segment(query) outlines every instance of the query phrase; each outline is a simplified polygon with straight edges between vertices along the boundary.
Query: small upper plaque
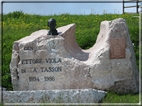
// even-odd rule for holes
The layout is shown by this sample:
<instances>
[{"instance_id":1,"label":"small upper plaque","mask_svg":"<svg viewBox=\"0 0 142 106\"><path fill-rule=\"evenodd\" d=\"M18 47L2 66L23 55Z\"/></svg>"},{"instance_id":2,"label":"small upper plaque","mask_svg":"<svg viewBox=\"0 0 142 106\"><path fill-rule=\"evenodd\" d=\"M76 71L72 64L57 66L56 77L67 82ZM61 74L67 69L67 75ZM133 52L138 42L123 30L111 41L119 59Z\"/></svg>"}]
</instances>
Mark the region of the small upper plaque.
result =
<instances>
[{"instance_id":1,"label":"small upper plaque","mask_svg":"<svg viewBox=\"0 0 142 106\"><path fill-rule=\"evenodd\" d=\"M110 59L116 59L125 58L125 49L126 47L125 38L123 37L119 38L110 38L110 42L109 40L110 44Z\"/></svg>"}]
</instances>

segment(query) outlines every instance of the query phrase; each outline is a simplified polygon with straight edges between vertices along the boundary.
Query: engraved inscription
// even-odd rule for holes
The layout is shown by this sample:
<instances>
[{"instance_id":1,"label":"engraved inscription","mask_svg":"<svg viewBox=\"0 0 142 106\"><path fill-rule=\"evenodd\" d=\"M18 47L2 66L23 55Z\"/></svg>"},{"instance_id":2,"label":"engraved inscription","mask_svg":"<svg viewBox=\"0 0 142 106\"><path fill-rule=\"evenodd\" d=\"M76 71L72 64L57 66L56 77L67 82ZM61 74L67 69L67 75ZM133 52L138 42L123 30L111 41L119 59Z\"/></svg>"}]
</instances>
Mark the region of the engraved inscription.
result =
<instances>
[{"instance_id":1,"label":"engraved inscription","mask_svg":"<svg viewBox=\"0 0 142 106\"><path fill-rule=\"evenodd\" d=\"M55 81L55 77L53 76L44 76L42 79L41 77L41 81L39 77L34 76L30 76L29 78L29 82L37 82L42 81L42 80L44 77L44 81Z\"/></svg>"},{"instance_id":2,"label":"engraved inscription","mask_svg":"<svg viewBox=\"0 0 142 106\"><path fill-rule=\"evenodd\" d=\"M110 59L116 59L125 58L125 50L126 46L125 39L124 37L120 38L110 38L109 42L110 44Z\"/></svg>"},{"instance_id":3,"label":"engraved inscription","mask_svg":"<svg viewBox=\"0 0 142 106\"><path fill-rule=\"evenodd\" d=\"M21 59L21 64L39 64L43 63L43 60L41 59L23 59L22 61ZM46 63L58 63L62 62L60 58L47 58L49 59L45 59Z\"/></svg>"},{"instance_id":4,"label":"engraved inscription","mask_svg":"<svg viewBox=\"0 0 142 106\"><path fill-rule=\"evenodd\" d=\"M30 76L29 78L29 82L41 81L39 79L39 77L31 76Z\"/></svg>"},{"instance_id":5,"label":"engraved inscription","mask_svg":"<svg viewBox=\"0 0 142 106\"><path fill-rule=\"evenodd\" d=\"M42 59L23 59L22 62L22 64L35 64L42 63Z\"/></svg>"},{"instance_id":6,"label":"engraved inscription","mask_svg":"<svg viewBox=\"0 0 142 106\"><path fill-rule=\"evenodd\" d=\"M58 72L62 71L62 67L47 67L49 68L45 67L41 67L41 72Z\"/></svg>"},{"instance_id":7,"label":"engraved inscription","mask_svg":"<svg viewBox=\"0 0 142 106\"><path fill-rule=\"evenodd\" d=\"M27 46L28 47L24 47L24 50L33 50L33 47Z\"/></svg>"},{"instance_id":8,"label":"engraved inscription","mask_svg":"<svg viewBox=\"0 0 142 106\"><path fill-rule=\"evenodd\" d=\"M22 74L27 73L35 73L48 72L61 72L62 71L62 67L58 66L60 67L41 67L35 68L35 67L28 69L21 69L21 72Z\"/></svg>"},{"instance_id":9,"label":"engraved inscription","mask_svg":"<svg viewBox=\"0 0 142 106\"><path fill-rule=\"evenodd\" d=\"M54 76L50 76L48 77L47 75L45 78L44 76L44 81L55 81L55 80Z\"/></svg>"},{"instance_id":10,"label":"engraved inscription","mask_svg":"<svg viewBox=\"0 0 142 106\"><path fill-rule=\"evenodd\" d=\"M55 73L60 72L62 71L62 67L60 66L55 67L51 66L50 68L50 66L48 67L41 66L37 67L23 68L20 70L21 74L29 75L28 74L30 75L28 77L27 75L28 81L33 83L34 82L38 82L43 81L48 82L55 81L55 76L40 76L40 73L55 72ZM30 64L39 64L44 63L44 62L48 64L53 64L54 62L54 64L62 62L61 59L62 58L51 58L43 59L43 60L39 58L39 59L37 58L35 59L25 59L21 60L21 64L23 65Z\"/></svg>"},{"instance_id":11,"label":"engraved inscription","mask_svg":"<svg viewBox=\"0 0 142 106\"><path fill-rule=\"evenodd\" d=\"M49 63L57 63L61 62L61 61L60 57L59 59L53 58L50 58L46 59L46 62Z\"/></svg>"},{"instance_id":12,"label":"engraved inscription","mask_svg":"<svg viewBox=\"0 0 142 106\"><path fill-rule=\"evenodd\" d=\"M22 73L26 73L26 69L22 69L21 72Z\"/></svg>"}]
</instances>

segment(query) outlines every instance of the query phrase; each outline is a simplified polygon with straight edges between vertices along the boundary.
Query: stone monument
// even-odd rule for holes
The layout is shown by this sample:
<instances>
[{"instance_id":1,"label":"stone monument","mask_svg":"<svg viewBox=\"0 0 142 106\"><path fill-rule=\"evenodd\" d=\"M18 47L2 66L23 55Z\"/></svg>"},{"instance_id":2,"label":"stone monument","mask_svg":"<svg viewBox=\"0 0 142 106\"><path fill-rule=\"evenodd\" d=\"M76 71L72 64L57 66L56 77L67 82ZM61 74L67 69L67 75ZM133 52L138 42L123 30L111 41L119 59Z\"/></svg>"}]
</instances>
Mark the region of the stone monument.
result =
<instances>
[{"instance_id":1,"label":"stone monument","mask_svg":"<svg viewBox=\"0 0 142 106\"><path fill-rule=\"evenodd\" d=\"M46 89L47 90L84 89L112 90L118 93L127 93L131 92L135 93L138 92L138 88L139 79L138 70L136 64L135 56L131 40L129 34L127 26L124 19L120 18L110 21L104 21L101 23L100 30L96 42L93 47L87 50L82 50L78 45L75 38L75 30L76 24L69 24L69 25L57 28L57 31L60 33L56 36L47 34L48 30L40 30L33 33L31 35L14 42L13 46L11 63L10 64L11 74L13 87L15 91L19 91L39 90L43 90L44 93ZM101 91L101 97L104 97L105 92ZM4 95L11 95L10 93ZM93 90L90 92L94 92Z\"/></svg>"}]
</instances>

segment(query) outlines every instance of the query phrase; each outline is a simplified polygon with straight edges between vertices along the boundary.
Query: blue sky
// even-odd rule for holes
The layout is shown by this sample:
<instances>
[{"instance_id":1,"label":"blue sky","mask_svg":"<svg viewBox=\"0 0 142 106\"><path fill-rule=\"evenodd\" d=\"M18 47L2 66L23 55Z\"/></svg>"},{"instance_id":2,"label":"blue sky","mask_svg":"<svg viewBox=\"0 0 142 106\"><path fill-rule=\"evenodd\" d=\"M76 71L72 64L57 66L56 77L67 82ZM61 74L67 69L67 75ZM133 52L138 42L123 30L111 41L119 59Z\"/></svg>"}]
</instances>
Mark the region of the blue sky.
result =
<instances>
[{"instance_id":1,"label":"blue sky","mask_svg":"<svg viewBox=\"0 0 142 106\"><path fill-rule=\"evenodd\" d=\"M70 3L51 3L41 2L35 3L34 1L29 3L29 2L24 1L24 3L7 3L9 2L3 3L3 13L7 14L7 13L15 11L23 11L24 13L35 14L46 15L61 14L65 13L74 14L92 14L90 13L97 14L103 14L104 12L107 13L113 13L122 14L122 3L118 3L114 2L110 3L96 3L98 2L90 3L72 3L74 2ZM133 9L127 9L127 11L135 12L135 8L131 8ZM135 5L133 4L126 4L129 5ZM7 0L3 0L1 1L5 1ZM102 0L104 1L106 0Z\"/></svg>"}]
</instances>

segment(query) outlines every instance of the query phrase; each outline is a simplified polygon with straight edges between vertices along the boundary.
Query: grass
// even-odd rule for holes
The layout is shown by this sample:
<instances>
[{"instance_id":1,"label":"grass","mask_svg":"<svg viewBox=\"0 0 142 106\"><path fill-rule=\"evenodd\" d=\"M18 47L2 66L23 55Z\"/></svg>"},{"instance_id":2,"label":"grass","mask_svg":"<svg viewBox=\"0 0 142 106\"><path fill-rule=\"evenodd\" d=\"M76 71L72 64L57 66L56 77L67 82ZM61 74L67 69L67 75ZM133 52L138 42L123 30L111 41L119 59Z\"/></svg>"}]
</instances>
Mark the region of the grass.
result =
<instances>
[{"instance_id":1,"label":"grass","mask_svg":"<svg viewBox=\"0 0 142 106\"><path fill-rule=\"evenodd\" d=\"M106 103L139 103L139 101L138 94L127 94L123 95L121 94L120 96L120 93L118 97L118 94L111 92L107 92L106 98L101 102Z\"/></svg>"},{"instance_id":2,"label":"grass","mask_svg":"<svg viewBox=\"0 0 142 106\"><path fill-rule=\"evenodd\" d=\"M100 23L105 20L112 20L118 18L123 18L125 19L128 26L130 35L133 43L134 45L135 54L137 62L138 67L139 65L139 19L132 16L138 16L138 14L106 14L106 13L102 15L95 14L85 15L75 15L65 14L57 15L43 16L37 15L25 14L21 11L17 11L8 14L4 14L2 17L2 44L2 86L8 89L8 90L12 90L11 78L10 73L10 69L9 67L11 59L13 42L31 34L33 32L42 29L48 29L47 24L47 20L52 17L56 19L57 23L57 27L63 26L68 24L75 23L76 25L76 34L75 32L77 42L82 49L87 49L94 45L95 42L100 29ZM139 94L135 95L129 95L131 94L125 95L120 95L108 92L107 96L103 101L103 103L116 103L114 102L121 103L137 103Z\"/></svg>"}]
</instances>

